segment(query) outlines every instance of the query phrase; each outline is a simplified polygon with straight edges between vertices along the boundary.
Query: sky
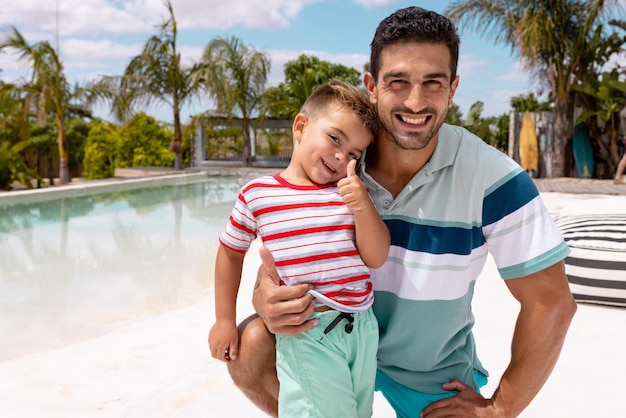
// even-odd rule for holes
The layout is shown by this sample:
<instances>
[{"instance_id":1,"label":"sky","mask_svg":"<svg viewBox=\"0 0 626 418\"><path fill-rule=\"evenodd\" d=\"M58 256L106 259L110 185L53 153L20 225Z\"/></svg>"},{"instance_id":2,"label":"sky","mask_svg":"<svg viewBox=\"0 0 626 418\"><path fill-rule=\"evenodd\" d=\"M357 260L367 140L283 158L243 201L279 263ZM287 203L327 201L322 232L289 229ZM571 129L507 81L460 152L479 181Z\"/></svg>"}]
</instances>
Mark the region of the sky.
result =
<instances>
[{"instance_id":1,"label":"sky","mask_svg":"<svg viewBox=\"0 0 626 418\"><path fill-rule=\"evenodd\" d=\"M397 9L413 5L440 12L453 2L446 0L423 0L417 2L389 0L171 0L178 25L178 47L184 62L196 62L211 39L235 36L247 46L267 54L272 62L267 87L276 85L284 79L284 64L302 54L313 55L323 60L343 64L363 72L363 65L369 61L369 46L378 23ZM170 17L162 0L17 0L0 2L0 26L4 31L14 25L30 44L45 39L58 48L68 78L71 82L85 83L103 75L121 75L131 58L139 54L147 38L158 33L158 26ZM537 91L540 87L521 67L508 46L497 44L473 31L460 30L461 44L458 73L461 81L454 100L465 118L471 105L477 101L484 102L483 116L497 116L510 111L510 97ZM0 53L0 77L7 83L28 75L28 66L13 53ZM212 105L208 99L200 99L183 109L183 122L191 115L207 110ZM160 120L168 121L171 117L171 110L154 106L146 111ZM105 110L99 116L113 120Z\"/></svg>"}]
</instances>

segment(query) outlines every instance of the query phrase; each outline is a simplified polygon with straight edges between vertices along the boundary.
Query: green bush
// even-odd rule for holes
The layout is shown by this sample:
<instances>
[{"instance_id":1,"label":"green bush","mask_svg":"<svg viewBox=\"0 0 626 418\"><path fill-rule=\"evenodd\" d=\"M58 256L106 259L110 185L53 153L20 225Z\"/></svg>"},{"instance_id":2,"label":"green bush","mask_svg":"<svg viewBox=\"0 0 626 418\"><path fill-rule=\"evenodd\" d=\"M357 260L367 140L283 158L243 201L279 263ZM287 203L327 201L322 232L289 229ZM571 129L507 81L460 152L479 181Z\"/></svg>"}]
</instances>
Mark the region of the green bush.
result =
<instances>
[{"instance_id":1,"label":"green bush","mask_svg":"<svg viewBox=\"0 0 626 418\"><path fill-rule=\"evenodd\" d=\"M23 157L20 153L28 146L28 142L24 141L13 145L5 140L0 140L0 190L12 190L14 182L18 182L29 188L32 188L32 181L39 178L38 174L27 166Z\"/></svg>"},{"instance_id":2,"label":"green bush","mask_svg":"<svg viewBox=\"0 0 626 418\"><path fill-rule=\"evenodd\" d=\"M159 124L154 118L143 113L138 113L120 130L120 144L118 158L118 167L145 167L149 166L168 167L174 167L174 155L169 149L169 145L173 138L173 132L163 128Z\"/></svg>"},{"instance_id":3,"label":"green bush","mask_svg":"<svg viewBox=\"0 0 626 418\"><path fill-rule=\"evenodd\" d=\"M90 130L87 138L84 150L83 169L83 177L90 179L98 179L114 177L120 139L116 128L110 124L100 123L96 123Z\"/></svg>"}]
</instances>

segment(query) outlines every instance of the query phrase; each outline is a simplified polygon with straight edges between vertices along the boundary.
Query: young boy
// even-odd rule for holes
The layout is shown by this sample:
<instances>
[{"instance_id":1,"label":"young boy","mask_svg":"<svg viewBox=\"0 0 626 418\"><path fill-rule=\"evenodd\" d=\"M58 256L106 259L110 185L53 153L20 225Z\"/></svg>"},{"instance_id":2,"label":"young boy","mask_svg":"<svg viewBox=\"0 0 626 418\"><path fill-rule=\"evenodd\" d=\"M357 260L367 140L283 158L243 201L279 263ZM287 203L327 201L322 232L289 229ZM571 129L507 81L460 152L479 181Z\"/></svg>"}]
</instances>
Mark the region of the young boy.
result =
<instances>
[{"instance_id":1,"label":"young boy","mask_svg":"<svg viewBox=\"0 0 626 418\"><path fill-rule=\"evenodd\" d=\"M279 401L279 417L329 416L371 417L378 341L378 326L371 309L373 294L368 267L378 268L386 261L390 244L389 233L355 171L356 163L378 132L376 115L366 96L356 87L333 79L316 89L306 101L292 125L294 148L289 166L279 174L259 178L250 182L242 189L225 231L221 236L216 262L215 285L216 322L209 333L209 344L213 357L227 362L236 357L238 342L236 323L236 300L245 252L258 233L274 257L283 285L311 283L316 307L314 316L320 321L316 328L296 336L276 335L277 369L280 384Z\"/></svg>"}]
</instances>

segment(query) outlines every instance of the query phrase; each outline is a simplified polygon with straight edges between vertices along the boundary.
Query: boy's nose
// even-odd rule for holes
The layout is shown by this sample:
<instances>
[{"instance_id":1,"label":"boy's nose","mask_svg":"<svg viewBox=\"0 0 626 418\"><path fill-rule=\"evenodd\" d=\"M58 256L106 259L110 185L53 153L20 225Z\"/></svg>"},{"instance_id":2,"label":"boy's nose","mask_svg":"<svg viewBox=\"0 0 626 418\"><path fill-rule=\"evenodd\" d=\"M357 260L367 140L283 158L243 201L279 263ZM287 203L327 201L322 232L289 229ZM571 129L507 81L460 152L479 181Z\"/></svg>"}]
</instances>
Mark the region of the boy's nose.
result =
<instances>
[{"instance_id":1,"label":"boy's nose","mask_svg":"<svg viewBox=\"0 0 626 418\"><path fill-rule=\"evenodd\" d=\"M335 158L339 161L346 163L347 155L346 153L342 152L336 152L335 154Z\"/></svg>"}]
</instances>

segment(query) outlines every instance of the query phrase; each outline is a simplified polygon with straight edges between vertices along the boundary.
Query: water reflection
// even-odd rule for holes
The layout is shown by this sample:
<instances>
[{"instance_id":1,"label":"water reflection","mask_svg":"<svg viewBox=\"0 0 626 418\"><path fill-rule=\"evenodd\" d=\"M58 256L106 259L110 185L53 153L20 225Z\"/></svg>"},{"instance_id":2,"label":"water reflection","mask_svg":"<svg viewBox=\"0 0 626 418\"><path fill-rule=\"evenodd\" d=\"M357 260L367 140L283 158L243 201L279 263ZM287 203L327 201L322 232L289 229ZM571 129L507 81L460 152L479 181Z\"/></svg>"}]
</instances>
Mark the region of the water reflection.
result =
<instances>
[{"instance_id":1,"label":"water reflection","mask_svg":"<svg viewBox=\"0 0 626 418\"><path fill-rule=\"evenodd\" d=\"M60 199L52 201L4 206L0 203L0 334L4 337L0 343L0 361L25 353L57 346L100 334L129 321L186 305L207 296L212 281L217 238L224 225L240 186L235 179L211 179L206 182L185 185L155 187Z\"/></svg>"}]
</instances>

